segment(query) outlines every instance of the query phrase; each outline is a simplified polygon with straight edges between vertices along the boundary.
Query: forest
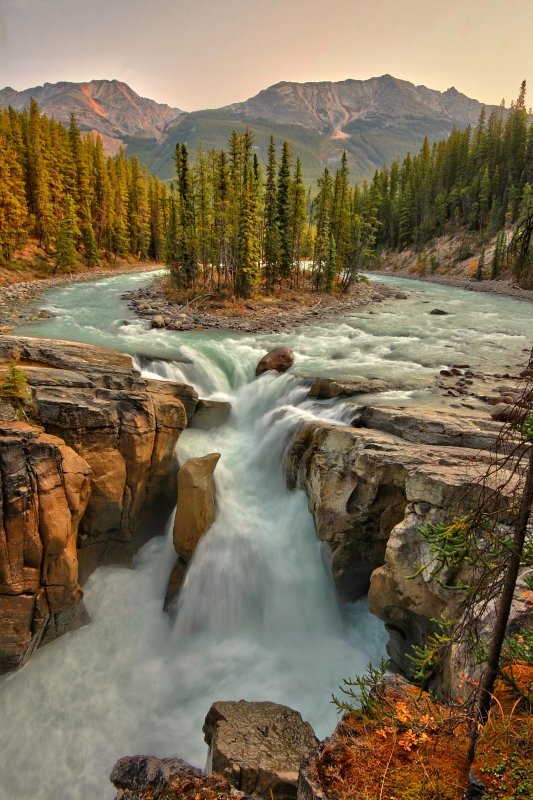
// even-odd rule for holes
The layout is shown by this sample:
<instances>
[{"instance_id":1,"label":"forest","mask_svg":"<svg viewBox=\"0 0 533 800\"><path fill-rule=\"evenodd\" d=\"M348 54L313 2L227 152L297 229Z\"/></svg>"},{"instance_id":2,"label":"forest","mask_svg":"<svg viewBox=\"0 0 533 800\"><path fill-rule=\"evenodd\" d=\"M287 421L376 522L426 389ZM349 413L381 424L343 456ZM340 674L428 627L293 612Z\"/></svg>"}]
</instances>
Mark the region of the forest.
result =
<instances>
[{"instance_id":1,"label":"forest","mask_svg":"<svg viewBox=\"0 0 533 800\"><path fill-rule=\"evenodd\" d=\"M491 264L485 266L483 248L477 277L496 277L510 266L516 280L526 287L533 281L532 235L522 236L521 247L508 248L504 230L514 227L518 232L533 215L533 125L525 105L525 81L515 102L481 115L476 129L457 130L431 147L426 139L419 153L377 170L372 181L351 186L346 152L334 175L326 166L315 187L307 187L299 158L294 161L288 141L278 150L272 136L266 164L261 164L254 149L254 132L232 133L227 149L204 151L201 145L193 162L184 143L175 145L175 178L168 186L149 174L136 157L129 159L123 150L115 157L105 157L100 138L81 134L73 115L68 127L39 113L37 102L20 113L10 108L0 110L0 260L7 265L30 239L34 239L53 261L55 272L70 272L82 261L89 267L121 257L167 264L177 288L195 291L199 288L245 297L299 286L303 279L317 291L345 293L361 270L371 265L383 250L422 249L447 231L475 231L482 245L497 237Z\"/></svg>"}]
</instances>

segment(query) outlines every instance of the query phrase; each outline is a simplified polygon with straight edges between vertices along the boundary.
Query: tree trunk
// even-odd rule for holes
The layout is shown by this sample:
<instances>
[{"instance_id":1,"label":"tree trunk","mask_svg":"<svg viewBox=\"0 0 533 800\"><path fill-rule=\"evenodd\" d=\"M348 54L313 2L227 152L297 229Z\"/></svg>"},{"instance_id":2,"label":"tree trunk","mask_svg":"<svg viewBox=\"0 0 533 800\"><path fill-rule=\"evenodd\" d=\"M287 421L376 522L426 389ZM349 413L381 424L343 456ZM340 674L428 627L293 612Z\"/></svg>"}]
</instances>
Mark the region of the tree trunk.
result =
<instances>
[{"instance_id":1,"label":"tree trunk","mask_svg":"<svg viewBox=\"0 0 533 800\"><path fill-rule=\"evenodd\" d=\"M520 501L520 506L514 532L511 555L505 573L504 580L493 629L489 644L487 663L479 686L477 703L470 735L468 754L468 764L472 765L475 755L480 729L486 723L492 702L494 686L499 670L500 657L514 595L527 529L530 514L533 503L533 446L529 445L529 457L524 488Z\"/></svg>"}]
</instances>

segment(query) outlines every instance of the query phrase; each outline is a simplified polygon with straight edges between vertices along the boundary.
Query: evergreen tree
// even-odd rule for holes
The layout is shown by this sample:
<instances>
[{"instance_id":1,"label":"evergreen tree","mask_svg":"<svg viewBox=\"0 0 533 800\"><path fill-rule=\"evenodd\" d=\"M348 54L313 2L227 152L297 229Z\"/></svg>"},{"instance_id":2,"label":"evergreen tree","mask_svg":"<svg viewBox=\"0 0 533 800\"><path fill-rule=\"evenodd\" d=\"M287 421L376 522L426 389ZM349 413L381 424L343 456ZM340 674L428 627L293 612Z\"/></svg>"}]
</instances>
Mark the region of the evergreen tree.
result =
<instances>
[{"instance_id":1,"label":"evergreen tree","mask_svg":"<svg viewBox=\"0 0 533 800\"><path fill-rule=\"evenodd\" d=\"M266 172L264 226L264 255L266 292L270 293L278 276L279 252L279 241L277 219L277 184L276 180L277 172L276 151L274 137L271 135L268 153L268 158Z\"/></svg>"},{"instance_id":2,"label":"evergreen tree","mask_svg":"<svg viewBox=\"0 0 533 800\"><path fill-rule=\"evenodd\" d=\"M88 207L86 207L85 217L85 221L83 225L82 231L86 263L89 268L95 267L98 263L99 256L96 238L93 227Z\"/></svg>"},{"instance_id":3,"label":"evergreen tree","mask_svg":"<svg viewBox=\"0 0 533 800\"><path fill-rule=\"evenodd\" d=\"M69 272L76 268L79 262L77 248L77 243L81 235L76 216L74 203L70 195L66 195L65 205L56 246L56 269L65 272Z\"/></svg>"},{"instance_id":4,"label":"evergreen tree","mask_svg":"<svg viewBox=\"0 0 533 800\"><path fill-rule=\"evenodd\" d=\"M485 246L483 246L481 252L480 257L478 261L476 274L476 278L478 281L482 281L484 277L485 259Z\"/></svg>"},{"instance_id":5,"label":"evergreen tree","mask_svg":"<svg viewBox=\"0 0 533 800\"><path fill-rule=\"evenodd\" d=\"M279 272L281 279L290 282L292 273L292 246L291 213L290 195L291 185L291 161L292 155L289 144L286 140L283 145L281 160L278 176L277 193L277 227L279 239Z\"/></svg>"},{"instance_id":6,"label":"evergreen tree","mask_svg":"<svg viewBox=\"0 0 533 800\"><path fill-rule=\"evenodd\" d=\"M317 290L322 288L325 282L326 267L330 250L330 239L331 233L330 229L331 211L333 192L332 178L327 166L318 182L319 191L315 201L315 209L316 231L314 245L314 279Z\"/></svg>"},{"instance_id":7,"label":"evergreen tree","mask_svg":"<svg viewBox=\"0 0 533 800\"><path fill-rule=\"evenodd\" d=\"M303 177L301 161L297 157L293 180L291 184L290 199L290 210L292 233L292 262L296 269L296 283L299 283L300 263L305 248L304 237L304 232L307 215L306 200L306 190L303 181Z\"/></svg>"},{"instance_id":8,"label":"evergreen tree","mask_svg":"<svg viewBox=\"0 0 533 800\"><path fill-rule=\"evenodd\" d=\"M499 276L505 255L505 234L502 230L497 236L494 250L491 262L491 279L494 280Z\"/></svg>"}]
</instances>

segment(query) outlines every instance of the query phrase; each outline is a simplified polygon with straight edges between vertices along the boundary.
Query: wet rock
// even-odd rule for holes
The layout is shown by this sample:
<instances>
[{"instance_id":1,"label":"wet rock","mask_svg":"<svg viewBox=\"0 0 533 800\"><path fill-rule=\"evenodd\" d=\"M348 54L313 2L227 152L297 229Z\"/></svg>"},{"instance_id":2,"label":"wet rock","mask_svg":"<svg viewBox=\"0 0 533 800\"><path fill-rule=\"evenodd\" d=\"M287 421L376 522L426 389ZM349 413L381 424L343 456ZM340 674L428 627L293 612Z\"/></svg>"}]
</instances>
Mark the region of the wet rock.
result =
<instances>
[{"instance_id":1,"label":"wet rock","mask_svg":"<svg viewBox=\"0 0 533 800\"><path fill-rule=\"evenodd\" d=\"M277 347L272 350L261 359L256 368L256 376L261 376L265 371L273 370L282 373L288 370L292 365L294 363L295 357L292 351L286 347Z\"/></svg>"},{"instance_id":2,"label":"wet rock","mask_svg":"<svg viewBox=\"0 0 533 800\"><path fill-rule=\"evenodd\" d=\"M302 720L301 714L287 707L269 702L247 702L242 700L237 702L218 702L213 704L207 715L203 729L209 749L208 768L211 773L220 773L234 786L257 800L292 800L297 797L299 771L301 759L319 743L311 726Z\"/></svg>"},{"instance_id":3,"label":"wet rock","mask_svg":"<svg viewBox=\"0 0 533 800\"><path fill-rule=\"evenodd\" d=\"M351 602L369 592L371 611L385 621L390 636L388 651L395 667L410 677L412 665L408 658L412 645L423 646L435 628L434 621L447 609L452 613L459 600L451 591L444 594L441 586L426 572L409 581L406 577L416 573L418 564L427 564L429 557L420 533L421 525L448 520L451 508L456 515L477 503L476 481L485 471L490 455L468 447L408 442L396 435L378 430L341 427L326 423L311 422L301 427L291 443L286 460L287 484L305 490L318 538L328 544L331 555L331 573L341 602ZM420 428L392 410L362 416L358 424L377 424L413 438L429 437L433 441L453 439L478 445L485 438L484 429L464 428L458 420L456 431L432 420ZM494 434L488 422L486 443ZM449 575L441 575L443 583L449 582Z\"/></svg>"},{"instance_id":4,"label":"wet rock","mask_svg":"<svg viewBox=\"0 0 533 800\"><path fill-rule=\"evenodd\" d=\"M314 380L310 387L309 396L318 399L330 399L335 397L350 396L354 396L360 394L371 394L384 392L394 390L400 390L414 387L401 382L392 382L379 379L367 378L363 377L351 380L347 380L326 378L321 378Z\"/></svg>"},{"instance_id":5,"label":"wet rock","mask_svg":"<svg viewBox=\"0 0 533 800\"><path fill-rule=\"evenodd\" d=\"M400 299L405 300L403 299L408 299L408 295L404 293L400 292L399 292L394 295L395 299Z\"/></svg>"},{"instance_id":6,"label":"wet rock","mask_svg":"<svg viewBox=\"0 0 533 800\"><path fill-rule=\"evenodd\" d=\"M163 610L165 611L169 611L173 605L174 601L177 597L181 588L185 575L187 567L187 562L179 555L171 571L168 582L164 601Z\"/></svg>"},{"instance_id":7,"label":"wet rock","mask_svg":"<svg viewBox=\"0 0 533 800\"><path fill-rule=\"evenodd\" d=\"M228 402L199 400L196 410L190 422L188 427L205 430L210 430L214 428L219 427L227 422L231 411L231 404Z\"/></svg>"},{"instance_id":8,"label":"wet rock","mask_svg":"<svg viewBox=\"0 0 533 800\"><path fill-rule=\"evenodd\" d=\"M41 310L38 314L38 318L43 319L47 319L51 318L52 315L47 311L45 310Z\"/></svg>"},{"instance_id":9,"label":"wet rock","mask_svg":"<svg viewBox=\"0 0 533 800\"><path fill-rule=\"evenodd\" d=\"M186 414L187 422L189 424L196 410L198 402L198 395L194 388L186 384L170 382L171 381L162 381L146 378L144 381L147 389L151 394L160 397L165 396L170 396L178 400L183 404ZM188 360L183 363L190 363Z\"/></svg>"},{"instance_id":10,"label":"wet rock","mask_svg":"<svg viewBox=\"0 0 533 800\"><path fill-rule=\"evenodd\" d=\"M522 410L517 406L506 403L499 403L494 406L490 414L492 419L499 422L508 422L512 420L517 420L520 418Z\"/></svg>"},{"instance_id":11,"label":"wet rock","mask_svg":"<svg viewBox=\"0 0 533 800\"><path fill-rule=\"evenodd\" d=\"M151 322L151 327L156 329L160 329L165 327L165 323L164 319L162 315L156 315L152 317Z\"/></svg>"},{"instance_id":12,"label":"wet rock","mask_svg":"<svg viewBox=\"0 0 533 800\"><path fill-rule=\"evenodd\" d=\"M430 313L430 315L447 315L450 313L440 309L436 308L438 309L434 309L428 313Z\"/></svg>"},{"instance_id":13,"label":"wet rock","mask_svg":"<svg viewBox=\"0 0 533 800\"><path fill-rule=\"evenodd\" d=\"M216 492L213 473L220 457L220 453L214 453L203 457L188 459L178 472L178 499L173 534L174 547L177 553L188 563L192 557L200 539L207 531L214 521Z\"/></svg>"},{"instance_id":14,"label":"wet rock","mask_svg":"<svg viewBox=\"0 0 533 800\"><path fill-rule=\"evenodd\" d=\"M469 419L464 416L447 415L429 410L423 411L418 410L414 413L407 411L368 406L354 407L355 413L352 425L392 434L408 442L447 447L464 447L480 450L486 450L492 448L501 428L481 420Z\"/></svg>"},{"instance_id":15,"label":"wet rock","mask_svg":"<svg viewBox=\"0 0 533 800\"><path fill-rule=\"evenodd\" d=\"M115 800L199 800L228 800L239 796L225 779L218 776L207 776L199 769L178 758L159 759L148 756L135 756L120 759L114 766L110 779L118 792Z\"/></svg>"}]
</instances>

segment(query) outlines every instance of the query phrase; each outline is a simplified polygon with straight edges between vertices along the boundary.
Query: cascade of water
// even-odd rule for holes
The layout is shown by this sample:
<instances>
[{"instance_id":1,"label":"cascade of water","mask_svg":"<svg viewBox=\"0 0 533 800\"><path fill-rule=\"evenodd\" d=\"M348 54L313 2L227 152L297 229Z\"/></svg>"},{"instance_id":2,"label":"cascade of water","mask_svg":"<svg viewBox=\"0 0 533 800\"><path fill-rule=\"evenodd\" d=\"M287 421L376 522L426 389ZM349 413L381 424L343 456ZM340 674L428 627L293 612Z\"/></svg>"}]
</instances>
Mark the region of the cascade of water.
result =
<instances>
[{"instance_id":1,"label":"cascade of water","mask_svg":"<svg viewBox=\"0 0 533 800\"><path fill-rule=\"evenodd\" d=\"M530 341L530 308L516 301L405 282L411 298L384 308L378 317L366 309L336 321L323 321L284 335L246 336L210 332L185 333L149 330L148 323L136 320L124 327L122 321L129 313L119 294L147 278L120 277L53 290L47 307L57 315L19 333L84 341L146 356L138 361L145 375L192 384L203 398L231 401L232 411L227 424L214 431L186 430L179 441L179 460L219 450L223 454L215 472L218 494L216 523L201 541L188 572L172 627L161 606L173 557L170 519L166 538L152 540L138 555L134 569L104 568L93 574L85 587L85 599L93 624L61 638L36 654L22 672L0 679L0 800L82 800L114 797L107 777L116 759L127 754L178 755L202 767L206 759L201 727L211 702L223 699L273 700L296 707L314 726L319 736L326 736L337 721L329 699L344 677L353 676L382 655L386 637L380 622L368 615L363 601L347 611L337 606L327 567L327 555L317 543L305 495L287 490L281 467L287 443L301 421L320 419L348 425L354 410L350 403L307 400L307 380L294 374L254 376L255 364L270 347L285 343L296 352L299 376L332 376L421 377L429 386L437 369L458 360L502 371ZM417 393L399 392L380 397L381 402L417 403ZM428 309L444 306L452 312L448 317L427 317Z\"/></svg>"}]
</instances>

